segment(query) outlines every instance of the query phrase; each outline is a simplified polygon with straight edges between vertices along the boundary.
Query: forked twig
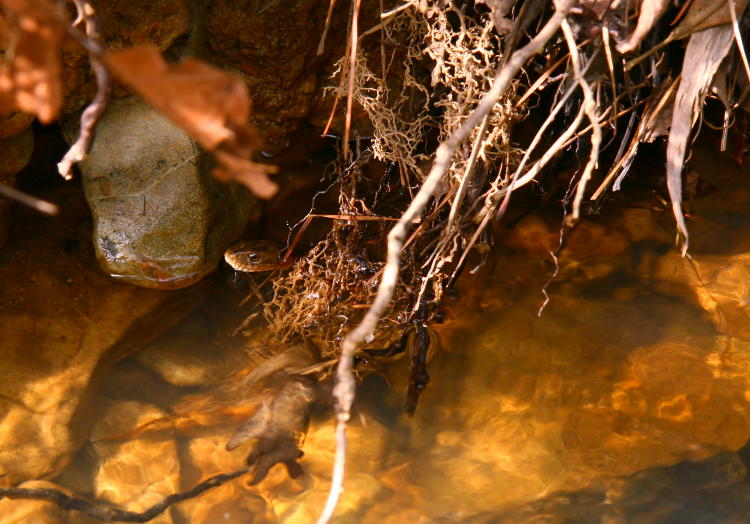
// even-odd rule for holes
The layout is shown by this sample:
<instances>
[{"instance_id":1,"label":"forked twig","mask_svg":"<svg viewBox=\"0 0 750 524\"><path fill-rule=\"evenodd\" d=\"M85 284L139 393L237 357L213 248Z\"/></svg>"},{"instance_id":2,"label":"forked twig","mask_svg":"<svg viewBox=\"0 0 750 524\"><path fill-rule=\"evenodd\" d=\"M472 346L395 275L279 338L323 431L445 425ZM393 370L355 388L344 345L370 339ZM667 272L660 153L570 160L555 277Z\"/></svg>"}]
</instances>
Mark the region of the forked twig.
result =
<instances>
[{"instance_id":1,"label":"forked twig","mask_svg":"<svg viewBox=\"0 0 750 524\"><path fill-rule=\"evenodd\" d=\"M45 500L53 503L65 509L78 511L102 521L109 522L147 522L153 519L174 504L195 497L212 488L221 485L250 471L251 467L244 467L230 473L216 475L204 481L187 491L170 495L143 511L137 512L127 510L103 501L93 501L69 495L60 490L48 488L0 488L0 498Z\"/></svg>"},{"instance_id":2,"label":"forked twig","mask_svg":"<svg viewBox=\"0 0 750 524\"><path fill-rule=\"evenodd\" d=\"M528 44L514 52L507 62L497 71L491 88L482 98L473 112L469 115L460 128L438 147L433 167L409 206L388 236L386 266L374 302L361 322L345 336L337 369L334 391L337 418L336 435L337 446L330 492L323 512L318 520L319 524L327 523L333 514L343 488L346 447L346 429L355 395L355 383L352 371L354 354L365 341L372 337L377 324L390 303L400 273L400 252L408 229L412 221L419 216L444 178L456 150L469 134L492 109L500 96L521 68L531 57L539 52L558 30L574 0L561 0L556 6L556 10L547 22Z\"/></svg>"},{"instance_id":3,"label":"forked twig","mask_svg":"<svg viewBox=\"0 0 750 524\"><path fill-rule=\"evenodd\" d=\"M97 122L106 109L110 96L111 81L109 73L102 62L101 57L102 50L101 43L101 34L96 13L89 0L73 0L77 10L77 19L70 28L71 32L79 41L82 36L75 29L75 25L84 20L87 43L84 47L89 51L90 62L97 81L97 91L93 100L83 113L81 117L79 137L58 164L58 170L61 176L67 180L72 179L72 165L85 159L93 141Z\"/></svg>"}]
</instances>

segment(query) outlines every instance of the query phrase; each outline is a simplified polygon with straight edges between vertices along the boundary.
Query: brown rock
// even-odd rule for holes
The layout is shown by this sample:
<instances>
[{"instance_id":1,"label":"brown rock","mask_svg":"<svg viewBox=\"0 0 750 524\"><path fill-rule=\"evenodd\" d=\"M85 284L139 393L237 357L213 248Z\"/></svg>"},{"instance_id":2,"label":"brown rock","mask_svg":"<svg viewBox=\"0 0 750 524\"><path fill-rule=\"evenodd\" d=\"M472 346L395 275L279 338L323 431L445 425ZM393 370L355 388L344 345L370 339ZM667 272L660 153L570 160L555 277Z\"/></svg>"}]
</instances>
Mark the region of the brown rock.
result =
<instances>
[{"instance_id":1,"label":"brown rock","mask_svg":"<svg viewBox=\"0 0 750 524\"><path fill-rule=\"evenodd\" d=\"M555 250L559 242L559 231L554 231L552 227L539 217L535 215L528 215L511 229L510 233L502 236L502 241L511 248L522 251L526 253L543 257L548 257L550 252Z\"/></svg>"},{"instance_id":2,"label":"brown rock","mask_svg":"<svg viewBox=\"0 0 750 524\"><path fill-rule=\"evenodd\" d=\"M669 244L672 239L674 226L669 222L669 228L660 227L659 219L663 219L664 213L645 207L634 207L623 210L620 220L627 236L633 243L638 242L649 241L661 244Z\"/></svg>"},{"instance_id":3,"label":"brown rock","mask_svg":"<svg viewBox=\"0 0 750 524\"><path fill-rule=\"evenodd\" d=\"M0 158L3 160L0 163L0 183L13 187L15 186L16 174L28 163L34 148L34 139L32 129L27 129L24 131L15 135L0 139ZM8 224L11 201L4 197L0 196L0 247L4 246L8 233Z\"/></svg>"},{"instance_id":4,"label":"brown rock","mask_svg":"<svg viewBox=\"0 0 750 524\"><path fill-rule=\"evenodd\" d=\"M13 112L9 114L0 116L0 140L11 136L16 135L29 128L34 119L35 116L19 112Z\"/></svg>"},{"instance_id":5,"label":"brown rock","mask_svg":"<svg viewBox=\"0 0 750 524\"><path fill-rule=\"evenodd\" d=\"M167 49L175 40L188 29L189 13L186 0L158 0L150 2L132 2L121 0L109 0L105 2L96 2L95 7L100 20L106 48L113 49L152 44L162 51ZM88 57L82 50L77 48L63 53L63 81L66 92L63 113L71 113L80 109L92 99L96 91L95 79L90 67Z\"/></svg>"},{"instance_id":6,"label":"brown rock","mask_svg":"<svg viewBox=\"0 0 750 524\"><path fill-rule=\"evenodd\" d=\"M565 256L569 256L578 261L587 261L598 258L614 258L623 253L630 246L627 237L621 232L613 227L609 227L586 220L582 220L567 236L563 252Z\"/></svg>"},{"instance_id":7,"label":"brown rock","mask_svg":"<svg viewBox=\"0 0 750 524\"><path fill-rule=\"evenodd\" d=\"M212 61L224 68L241 72L248 83L254 108L253 125L262 131L271 150L280 149L310 110L317 87L317 76L321 61L316 54L328 7L327 3L298 0L276 1L258 0L242 3L225 0L210 2L206 13L208 42L213 52ZM339 36L334 28L329 36L329 49L331 40Z\"/></svg>"},{"instance_id":8,"label":"brown rock","mask_svg":"<svg viewBox=\"0 0 750 524\"><path fill-rule=\"evenodd\" d=\"M180 387L206 386L236 370L239 363L225 348L213 343L210 333L195 324L183 323L163 335L135 355L135 359L142 365L159 375L170 384Z\"/></svg>"},{"instance_id":9,"label":"brown rock","mask_svg":"<svg viewBox=\"0 0 750 524\"><path fill-rule=\"evenodd\" d=\"M664 293L682 297L699 306L707 312L717 331L750 340L750 254L730 255L694 255L689 259L682 257L677 253L671 252L659 258L652 266L644 268L642 272L652 279L657 290Z\"/></svg>"},{"instance_id":10,"label":"brown rock","mask_svg":"<svg viewBox=\"0 0 750 524\"><path fill-rule=\"evenodd\" d=\"M114 277L135 285L160 289L174 289L191 285L216 268L227 246L242 233L256 202L242 186L218 183L200 164L202 158L195 143L182 131L137 97L114 101L98 125L96 139L88 158L81 166L85 194L94 218L94 241L97 258L102 269Z\"/></svg>"},{"instance_id":11,"label":"brown rock","mask_svg":"<svg viewBox=\"0 0 750 524\"><path fill-rule=\"evenodd\" d=\"M15 208L17 224L0 256L0 352L3 358L0 377L0 481L13 484L29 479L53 475L61 470L86 437L91 418L85 417L92 386L117 361L131 353L172 325L199 302L200 289L178 294L153 291L125 285L108 278L97 271L89 241L88 214L79 188L66 186L54 194L44 196L60 205L63 215L52 219L20 206Z\"/></svg>"}]
</instances>

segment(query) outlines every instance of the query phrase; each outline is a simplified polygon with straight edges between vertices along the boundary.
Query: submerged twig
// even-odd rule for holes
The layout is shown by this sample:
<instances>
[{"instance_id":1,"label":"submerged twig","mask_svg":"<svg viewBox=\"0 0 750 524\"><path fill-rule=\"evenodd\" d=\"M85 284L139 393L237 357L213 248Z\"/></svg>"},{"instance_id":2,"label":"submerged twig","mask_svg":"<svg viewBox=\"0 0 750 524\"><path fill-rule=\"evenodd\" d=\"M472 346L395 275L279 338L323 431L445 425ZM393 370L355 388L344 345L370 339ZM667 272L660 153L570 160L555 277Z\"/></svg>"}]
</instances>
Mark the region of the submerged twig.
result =
<instances>
[{"instance_id":1,"label":"submerged twig","mask_svg":"<svg viewBox=\"0 0 750 524\"><path fill-rule=\"evenodd\" d=\"M102 521L109 522L148 522L176 503L195 497L212 488L219 486L248 472L251 468L245 467L230 473L216 475L204 481L187 491L170 495L142 512L129 511L104 501L94 501L69 495L60 490L48 488L0 488L0 498L45 500L56 504L64 509L78 511Z\"/></svg>"},{"instance_id":2,"label":"submerged twig","mask_svg":"<svg viewBox=\"0 0 750 524\"><path fill-rule=\"evenodd\" d=\"M343 488L346 446L346 429L355 395L355 382L352 371L354 354L373 334L378 322L391 301L400 272L400 254L408 228L412 221L420 215L448 171L453 156L457 148L469 134L492 109L498 99L527 60L539 52L558 30L574 0L563 0L556 4L556 10L547 22L528 44L515 52L497 72L490 89L482 98L476 108L453 134L438 147L432 169L400 220L389 232L386 264L374 302L361 322L344 337L337 370L334 391L337 418L336 435L337 446L331 486L326 505L318 521L319 524L327 523L332 516Z\"/></svg>"}]
</instances>

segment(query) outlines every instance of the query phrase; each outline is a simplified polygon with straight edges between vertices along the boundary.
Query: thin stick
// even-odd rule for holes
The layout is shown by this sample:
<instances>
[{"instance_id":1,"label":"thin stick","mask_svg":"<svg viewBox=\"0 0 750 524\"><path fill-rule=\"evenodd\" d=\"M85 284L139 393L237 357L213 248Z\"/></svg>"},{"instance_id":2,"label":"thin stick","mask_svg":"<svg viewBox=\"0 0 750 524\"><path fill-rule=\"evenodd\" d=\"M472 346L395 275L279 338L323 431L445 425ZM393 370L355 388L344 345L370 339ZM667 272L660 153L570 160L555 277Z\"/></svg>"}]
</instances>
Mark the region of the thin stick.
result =
<instances>
[{"instance_id":1,"label":"thin stick","mask_svg":"<svg viewBox=\"0 0 750 524\"><path fill-rule=\"evenodd\" d=\"M452 229L459 210L469 186L468 182L472 177L474 169L481 147L489 121L489 113L483 118L473 146L471 154L452 205L445 231L449 233Z\"/></svg>"},{"instance_id":2,"label":"thin stick","mask_svg":"<svg viewBox=\"0 0 750 524\"><path fill-rule=\"evenodd\" d=\"M522 171L529 159L536 146L541 142L545 132L555 119L560 110L564 107L570 97L576 91L575 86L571 86L563 95L543 123L527 148L521 161L518 165L508 186L508 190L505 194L498 216L502 215L507 207L512 191L517 187L517 182ZM571 129L571 136L577 127ZM547 150L557 151L554 147ZM495 201L491 204L494 206Z\"/></svg>"},{"instance_id":3,"label":"thin stick","mask_svg":"<svg viewBox=\"0 0 750 524\"><path fill-rule=\"evenodd\" d=\"M602 27L602 42L604 46L607 65L609 74L612 93L613 115L612 121L614 127L612 135L617 135L617 119L615 115L618 113L617 104L618 97L617 96L617 86L615 76L613 55L612 57L611 43L609 30L604 24Z\"/></svg>"},{"instance_id":4,"label":"thin stick","mask_svg":"<svg viewBox=\"0 0 750 524\"><path fill-rule=\"evenodd\" d=\"M317 50L317 55L319 56L323 54L324 49L327 36L331 23L332 15L336 0L330 0L324 27L321 37Z\"/></svg>"},{"instance_id":5,"label":"thin stick","mask_svg":"<svg viewBox=\"0 0 750 524\"><path fill-rule=\"evenodd\" d=\"M750 81L750 65L747 57L738 23L736 12L736 8L734 0L728 0L728 6L732 23L733 31L738 48L748 79Z\"/></svg>"},{"instance_id":6,"label":"thin stick","mask_svg":"<svg viewBox=\"0 0 750 524\"><path fill-rule=\"evenodd\" d=\"M596 111L596 105L591 87L585 79L581 69L580 58L570 26L566 20L562 20L561 27L568 45L575 79L580 86L584 95L583 109L592 126L591 145L589 160L586 165L577 186L572 209L572 220L576 221L580 214L580 208L585 192L586 186L597 163L602 134Z\"/></svg>"},{"instance_id":7,"label":"thin stick","mask_svg":"<svg viewBox=\"0 0 750 524\"><path fill-rule=\"evenodd\" d=\"M354 97L354 86L356 74L356 70L358 34L358 17L361 0L355 0L353 8L350 35L350 47L349 66L348 70L349 74L348 83L347 103L345 119L343 158L349 158L349 140L351 128L351 120Z\"/></svg>"},{"instance_id":8,"label":"thin stick","mask_svg":"<svg viewBox=\"0 0 750 524\"><path fill-rule=\"evenodd\" d=\"M500 96L521 68L531 57L539 52L558 30L574 0L562 0L556 5L557 9L535 37L525 46L515 52L497 72L491 88L482 98L473 112L469 115L460 128L438 147L433 167L409 206L388 236L387 256L385 269L373 304L361 322L345 336L336 373L337 382L334 388L337 416L336 439L337 445L330 492L322 514L318 520L318 524L326 524L333 515L343 488L346 451L346 429L355 395L355 381L352 373L354 356L358 348L373 335L378 322L390 303L400 273L400 252L410 223L421 213L444 178L456 150L469 134L492 109Z\"/></svg>"},{"instance_id":9,"label":"thin stick","mask_svg":"<svg viewBox=\"0 0 750 524\"><path fill-rule=\"evenodd\" d=\"M675 78L659 100L655 109L649 116L645 123L641 122L638 129L633 137L626 153L619 159L592 196L590 200L595 200L599 198L615 176L622 165L629 157L633 149L639 144L642 134L648 127L670 99L672 91L676 88L679 83L680 77Z\"/></svg>"},{"instance_id":10,"label":"thin stick","mask_svg":"<svg viewBox=\"0 0 750 524\"><path fill-rule=\"evenodd\" d=\"M59 213L59 207L53 203L43 200L37 198L7 185L0 183L0 195L4 196L10 199L15 200L42 213L54 216Z\"/></svg>"},{"instance_id":11,"label":"thin stick","mask_svg":"<svg viewBox=\"0 0 750 524\"><path fill-rule=\"evenodd\" d=\"M414 6L417 3L413 1L410 1L405 4L388 12L384 13L380 15L382 22L379 23L360 34L359 38L362 39L369 35L381 30L392 21L396 18L392 16L410 7Z\"/></svg>"},{"instance_id":12,"label":"thin stick","mask_svg":"<svg viewBox=\"0 0 750 524\"><path fill-rule=\"evenodd\" d=\"M77 19L73 26L85 20L85 30L88 41L98 52L89 54L89 59L97 81L97 91L93 100L83 113L81 117L79 137L58 164L58 170L61 176L67 180L72 180L72 168L73 164L84 161L94 139L95 128L100 118L106 109L110 96L111 79L109 73L103 64L100 57L102 52L101 39L101 34L99 30L98 18L89 0L73 0L77 10Z\"/></svg>"},{"instance_id":13,"label":"thin stick","mask_svg":"<svg viewBox=\"0 0 750 524\"><path fill-rule=\"evenodd\" d=\"M250 467L245 467L230 473L216 475L202 482L186 492L172 494L141 512L135 512L127 510L103 501L93 501L69 495L57 489L41 488L0 488L0 498L45 500L56 504L62 508L81 512L102 521L109 522L147 522L153 519L174 504L187 499L193 498L214 487L221 485L250 471Z\"/></svg>"}]
</instances>

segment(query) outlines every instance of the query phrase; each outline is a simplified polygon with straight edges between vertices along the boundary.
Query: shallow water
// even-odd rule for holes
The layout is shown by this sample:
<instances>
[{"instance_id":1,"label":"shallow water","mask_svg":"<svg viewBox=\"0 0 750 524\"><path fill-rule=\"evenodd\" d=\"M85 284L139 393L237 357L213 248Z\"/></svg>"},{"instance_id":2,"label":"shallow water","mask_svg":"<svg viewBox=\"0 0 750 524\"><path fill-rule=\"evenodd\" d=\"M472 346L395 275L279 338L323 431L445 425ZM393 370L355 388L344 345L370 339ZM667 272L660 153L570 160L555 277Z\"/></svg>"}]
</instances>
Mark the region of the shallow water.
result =
<instances>
[{"instance_id":1,"label":"shallow water","mask_svg":"<svg viewBox=\"0 0 750 524\"><path fill-rule=\"evenodd\" d=\"M536 316L541 300L542 279L529 278L523 290L500 304L507 275L497 272L487 280L484 292L458 300L443 331L443 349L430 365L432 379L413 420L398 415L399 401L384 389L368 388L360 397L362 416L351 431L350 490L370 488L360 477L367 475L378 492L362 494L339 522L540 522L565 522L598 522L605 518L656 522L711 489L744 483L746 468L738 455L719 455L723 450L738 451L750 436L750 345L717 334L696 307L609 278L595 284L557 286L541 319ZM332 422L313 426L305 446L312 470L323 476L330 457ZM716 515L740 518L748 508L744 503ZM302 496L302 504L318 505L320 488ZM384 394L394 406L387 417L377 411ZM711 499L690 514L711 513L718 503ZM671 476L663 470L645 471L687 462ZM656 495L655 484L663 491L663 501Z\"/></svg>"},{"instance_id":2,"label":"shallow water","mask_svg":"<svg viewBox=\"0 0 750 524\"><path fill-rule=\"evenodd\" d=\"M409 372L406 359L382 365L383 374L369 376L360 386L350 429L346 487L334 523L637 522L745 522L750 510L750 484L747 479L750 431L750 342L727 334L745 333L750 322L744 261L731 257L750 245L748 209L750 189L734 186L713 198L713 207L696 202L691 226L697 265L734 268L701 288L672 267L681 262L671 241L674 226L667 210L625 206L605 214L561 254L559 276L547 289L551 300L539 317L545 285L553 270L543 226L532 215L496 238L506 238L476 275L464 274L455 298L447 300L444 324L434 326L441 343L429 365L430 380L413 418L403 414ZM124 360L105 376L83 427L93 426L89 440L55 482L86 496L108 500L138 512L176 491L186 491L208 477L242 468L249 446L226 452L225 443L256 407L264 392L246 389L229 375L249 367L241 339L226 336L244 319L238 304L245 294L227 290L220 275L212 284L220 292L159 341L157 355L144 351ZM304 523L316 521L327 497L335 447L332 411L323 407L315 413L304 446L303 477L291 480L282 466L276 466L258 487L249 487L247 475L173 507L153 521L163 523ZM724 300L717 309L706 297Z\"/></svg>"},{"instance_id":3,"label":"shallow water","mask_svg":"<svg viewBox=\"0 0 750 524\"><path fill-rule=\"evenodd\" d=\"M464 279L456 297L447 302L445 323L436 327L442 344L429 365L431 379L413 418L403 413L408 371L405 359L384 365L383 376L371 376L361 385L349 436L349 453L345 491L334 522L740 522L750 507L744 446L750 437L750 343L719 333L703 311L680 297L661 294L643 273L652 257L670 256L670 247L651 243L629 246L617 259L585 256L561 258L561 277L549 286L550 302L539 317L542 290L553 269L550 261L501 247L478 275ZM214 474L240 468L248 447L229 453L223 447L257 400L237 387L200 389L169 386L141 366L149 360L137 355L117 366L102 394L102 419L94 429L93 448L100 465L93 467L83 452L57 481L69 487L124 503L115 485L149 485L149 490L134 489L127 502L141 509L174 491L183 491ZM315 415L304 445L303 477L292 481L280 465L255 489L243 477L169 510L155 522L315 522L327 495L334 450L334 422L329 409ZM179 347L216 363L234 359L234 369L243 364L234 347L217 348L216 318L229 314L239 295L227 302L209 302L178 329ZM192 414L185 421L167 423L167 434L147 435L115 445L96 439L122 434L171 411Z\"/></svg>"}]
</instances>

